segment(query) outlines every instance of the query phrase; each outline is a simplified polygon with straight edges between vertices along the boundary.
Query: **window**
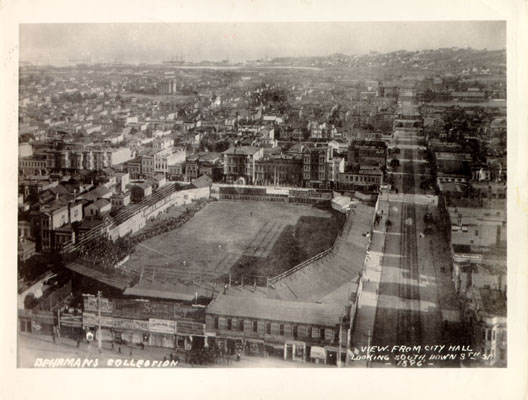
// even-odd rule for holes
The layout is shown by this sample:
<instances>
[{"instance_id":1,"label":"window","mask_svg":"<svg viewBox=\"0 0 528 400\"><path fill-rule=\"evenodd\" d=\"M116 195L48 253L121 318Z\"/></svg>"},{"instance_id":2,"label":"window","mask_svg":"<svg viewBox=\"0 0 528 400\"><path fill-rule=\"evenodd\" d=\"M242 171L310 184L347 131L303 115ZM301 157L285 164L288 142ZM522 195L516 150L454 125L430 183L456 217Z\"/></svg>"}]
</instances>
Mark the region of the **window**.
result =
<instances>
[{"instance_id":1,"label":"window","mask_svg":"<svg viewBox=\"0 0 528 400\"><path fill-rule=\"evenodd\" d=\"M298 337L298 328L295 324L293 327L293 337L296 338Z\"/></svg>"},{"instance_id":2,"label":"window","mask_svg":"<svg viewBox=\"0 0 528 400\"><path fill-rule=\"evenodd\" d=\"M325 328L321 328L320 331L320 337L323 339L325 339Z\"/></svg>"},{"instance_id":3,"label":"window","mask_svg":"<svg viewBox=\"0 0 528 400\"><path fill-rule=\"evenodd\" d=\"M284 324L280 324L279 329L279 333L282 337L284 334Z\"/></svg>"},{"instance_id":4,"label":"window","mask_svg":"<svg viewBox=\"0 0 528 400\"><path fill-rule=\"evenodd\" d=\"M252 329L255 334L257 331L257 325L258 327L257 321L253 321Z\"/></svg>"},{"instance_id":5,"label":"window","mask_svg":"<svg viewBox=\"0 0 528 400\"><path fill-rule=\"evenodd\" d=\"M475 231L475 236L479 236L478 235L479 232L477 228Z\"/></svg>"},{"instance_id":6,"label":"window","mask_svg":"<svg viewBox=\"0 0 528 400\"><path fill-rule=\"evenodd\" d=\"M266 324L266 334L271 334L271 324L272 323L268 322Z\"/></svg>"},{"instance_id":7,"label":"window","mask_svg":"<svg viewBox=\"0 0 528 400\"><path fill-rule=\"evenodd\" d=\"M491 330L487 330L487 340L490 341L491 339Z\"/></svg>"},{"instance_id":8,"label":"window","mask_svg":"<svg viewBox=\"0 0 528 400\"><path fill-rule=\"evenodd\" d=\"M218 317L214 317L214 321L213 319L214 325L214 329L218 329L218 324L219 326L218 321Z\"/></svg>"},{"instance_id":9,"label":"window","mask_svg":"<svg viewBox=\"0 0 528 400\"><path fill-rule=\"evenodd\" d=\"M231 330L232 328L232 320L233 319L229 318L227 320L227 330Z\"/></svg>"}]
</instances>

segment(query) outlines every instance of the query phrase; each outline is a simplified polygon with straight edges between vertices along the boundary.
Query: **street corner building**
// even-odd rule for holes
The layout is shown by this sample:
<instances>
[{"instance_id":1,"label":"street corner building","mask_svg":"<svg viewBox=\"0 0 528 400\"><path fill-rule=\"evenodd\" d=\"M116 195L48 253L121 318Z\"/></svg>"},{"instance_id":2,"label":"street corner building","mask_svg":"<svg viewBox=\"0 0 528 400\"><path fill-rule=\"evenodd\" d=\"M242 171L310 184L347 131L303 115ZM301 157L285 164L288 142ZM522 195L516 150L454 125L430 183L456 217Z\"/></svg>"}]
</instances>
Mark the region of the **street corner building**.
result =
<instances>
[{"instance_id":1,"label":"street corner building","mask_svg":"<svg viewBox=\"0 0 528 400\"><path fill-rule=\"evenodd\" d=\"M250 355L281 358L295 361L334 365L345 360L347 335L350 307L334 304L326 304L224 295L218 295L207 308L205 316L206 326L206 334L215 338L215 342L229 353L241 352Z\"/></svg>"}]
</instances>

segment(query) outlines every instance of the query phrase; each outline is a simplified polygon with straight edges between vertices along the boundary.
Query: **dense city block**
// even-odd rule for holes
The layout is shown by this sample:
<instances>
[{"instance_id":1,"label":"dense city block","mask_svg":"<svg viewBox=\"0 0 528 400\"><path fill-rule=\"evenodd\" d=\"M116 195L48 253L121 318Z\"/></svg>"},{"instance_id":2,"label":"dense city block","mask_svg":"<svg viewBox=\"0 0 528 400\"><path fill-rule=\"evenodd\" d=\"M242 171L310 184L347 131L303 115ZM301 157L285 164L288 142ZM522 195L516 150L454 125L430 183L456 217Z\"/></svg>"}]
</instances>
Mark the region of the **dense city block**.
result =
<instances>
[{"instance_id":1,"label":"dense city block","mask_svg":"<svg viewBox=\"0 0 528 400\"><path fill-rule=\"evenodd\" d=\"M183 366L452 367L487 366L504 367L507 363L506 284L506 181L506 51L445 48L430 50L309 57L266 58L238 63L230 61L193 63L174 58L159 64L92 63L52 66L21 63L19 72L18 179L18 321L20 366L76 365L76 361L42 361L51 357L96 358L101 366Z\"/></svg>"}]
</instances>

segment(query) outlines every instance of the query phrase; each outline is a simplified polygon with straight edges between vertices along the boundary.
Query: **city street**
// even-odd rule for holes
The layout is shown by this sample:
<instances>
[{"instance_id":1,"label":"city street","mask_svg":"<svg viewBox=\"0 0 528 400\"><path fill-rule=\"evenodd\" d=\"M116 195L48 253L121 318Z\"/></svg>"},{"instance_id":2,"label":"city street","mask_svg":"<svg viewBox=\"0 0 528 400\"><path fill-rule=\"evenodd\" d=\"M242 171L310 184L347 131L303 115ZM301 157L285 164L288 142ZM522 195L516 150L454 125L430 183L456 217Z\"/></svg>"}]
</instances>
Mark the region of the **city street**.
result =
<instances>
[{"instance_id":1,"label":"city street","mask_svg":"<svg viewBox=\"0 0 528 400\"><path fill-rule=\"evenodd\" d=\"M387 229L381 267L377 307L372 338L372 345L432 345L444 343L452 344L458 336L453 325L448 332L444 328L443 315L448 311L459 312L450 273L450 256L447 238L436 223L431 232L425 233L424 215L431 212L436 222L438 218L437 206L425 204L423 197L432 193L420 188L420 177L424 174L426 165L419 153L419 139L415 133L406 133L397 137L398 142L403 144L400 174L396 175L396 188L405 195L417 195L415 201L389 193L389 218L391 222ZM430 362L427 366L436 366Z\"/></svg>"},{"instance_id":2,"label":"city street","mask_svg":"<svg viewBox=\"0 0 528 400\"><path fill-rule=\"evenodd\" d=\"M63 337L57 338L53 341L51 336L42 335L20 334L18 340L18 367L23 368L35 367L38 359L46 360L63 359L79 359L81 363L86 359L84 367L94 366L97 358L97 367L107 368L112 366L137 368L139 359L143 361L143 367L147 369L146 360L150 362L150 368L158 368L165 360L170 361L171 352L174 358L178 357L178 362L165 367L167 368L192 367L199 368L203 367L224 368L228 367L237 368L336 368L332 366L307 362L303 363L288 361L277 358L265 358L242 355L238 362L234 357L222 359L211 365L192 365L185 361L185 352L163 348L146 346L143 350L137 346L115 345L113 350L110 343L104 341L101 353L100 354L96 342L81 341L79 348L75 340ZM158 363L153 365L154 361Z\"/></svg>"}]
</instances>

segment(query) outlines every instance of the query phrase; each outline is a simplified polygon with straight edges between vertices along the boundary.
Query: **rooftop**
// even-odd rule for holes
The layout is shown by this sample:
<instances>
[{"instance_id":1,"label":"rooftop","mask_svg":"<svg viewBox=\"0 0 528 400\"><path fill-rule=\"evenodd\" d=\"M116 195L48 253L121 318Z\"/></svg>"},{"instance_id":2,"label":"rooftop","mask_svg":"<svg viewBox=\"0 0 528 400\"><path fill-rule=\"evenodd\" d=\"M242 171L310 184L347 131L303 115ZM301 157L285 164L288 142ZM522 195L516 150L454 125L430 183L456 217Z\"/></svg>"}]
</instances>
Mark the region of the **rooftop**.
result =
<instances>
[{"instance_id":1,"label":"rooftop","mask_svg":"<svg viewBox=\"0 0 528 400\"><path fill-rule=\"evenodd\" d=\"M241 147L232 147L229 149L223 152L223 154L229 154L248 155L253 155L262 149L252 146L243 146Z\"/></svg>"},{"instance_id":2,"label":"rooftop","mask_svg":"<svg viewBox=\"0 0 528 400\"><path fill-rule=\"evenodd\" d=\"M243 297L224 295L218 295L210 304L205 312L214 314L270 320L319 325L332 326L340 323L347 314L346 307L334 304L326 304L279 300L256 297Z\"/></svg>"},{"instance_id":3,"label":"rooftop","mask_svg":"<svg viewBox=\"0 0 528 400\"><path fill-rule=\"evenodd\" d=\"M481 312L485 313L488 316L506 316L507 310L506 298L503 292L493 289L488 289L482 288L480 289L474 289L472 294L475 304Z\"/></svg>"}]
</instances>

